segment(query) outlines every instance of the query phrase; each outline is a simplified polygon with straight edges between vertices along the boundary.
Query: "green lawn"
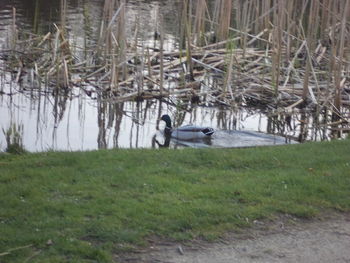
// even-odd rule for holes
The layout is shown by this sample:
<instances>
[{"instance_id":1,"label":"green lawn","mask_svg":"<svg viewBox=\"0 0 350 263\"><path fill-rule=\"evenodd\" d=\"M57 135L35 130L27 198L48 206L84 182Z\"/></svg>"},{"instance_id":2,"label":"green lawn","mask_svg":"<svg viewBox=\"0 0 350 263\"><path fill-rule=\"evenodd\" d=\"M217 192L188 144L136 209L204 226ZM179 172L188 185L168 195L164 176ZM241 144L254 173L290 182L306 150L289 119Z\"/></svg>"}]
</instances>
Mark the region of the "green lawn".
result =
<instances>
[{"instance_id":1,"label":"green lawn","mask_svg":"<svg viewBox=\"0 0 350 263\"><path fill-rule=\"evenodd\" d=\"M305 218L322 215L322 211L350 211L350 139L341 141L282 146L241 149L125 150L112 150L84 152L54 152L18 155L0 154L0 262L85 262L111 262L113 253L144 245L148 236L176 240L188 240L194 238L213 240L225 232L247 226L256 219L273 218L280 213L286 213Z\"/></svg>"}]
</instances>

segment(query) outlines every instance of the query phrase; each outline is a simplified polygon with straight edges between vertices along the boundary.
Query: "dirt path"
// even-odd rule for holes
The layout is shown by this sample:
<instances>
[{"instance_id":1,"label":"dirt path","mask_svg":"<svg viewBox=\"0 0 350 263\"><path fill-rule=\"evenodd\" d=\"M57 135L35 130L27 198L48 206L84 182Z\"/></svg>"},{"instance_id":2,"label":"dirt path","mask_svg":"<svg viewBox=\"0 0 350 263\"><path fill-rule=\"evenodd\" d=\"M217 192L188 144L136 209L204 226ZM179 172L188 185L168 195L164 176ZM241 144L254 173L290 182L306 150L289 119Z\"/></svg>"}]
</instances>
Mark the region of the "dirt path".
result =
<instances>
[{"instance_id":1,"label":"dirt path","mask_svg":"<svg viewBox=\"0 0 350 263\"><path fill-rule=\"evenodd\" d=\"M304 221L289 217L285 217L272 223L255 222L255 227L240 234L230 234L223 241L216 243L197 242L189 244L173 244L175 243L153 245L147 250L117 258L121 262L133 262L154 263L158 262L167 263L227 263L264 262L268 263L277 262L295 262L318 263L322 262L327 263L342 262L350 263L350 214L339 214L328 216L320 220Z\"/></svg>"}]
</instances>

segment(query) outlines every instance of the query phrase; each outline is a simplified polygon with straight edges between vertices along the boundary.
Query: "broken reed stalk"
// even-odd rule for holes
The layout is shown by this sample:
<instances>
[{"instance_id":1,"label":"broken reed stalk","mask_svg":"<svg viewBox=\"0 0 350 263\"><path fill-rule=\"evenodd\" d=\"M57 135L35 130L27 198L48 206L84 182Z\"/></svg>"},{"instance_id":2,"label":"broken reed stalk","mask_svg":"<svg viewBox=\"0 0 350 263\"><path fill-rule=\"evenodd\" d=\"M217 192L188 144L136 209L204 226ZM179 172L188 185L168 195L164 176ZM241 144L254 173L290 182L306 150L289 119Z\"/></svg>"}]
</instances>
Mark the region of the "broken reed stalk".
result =
<instances>
[{"instance_id":1,"label":"broken reed stalk","mask_svg":"<svg viewBox=\"0 0 350 263\"><path fill-rule=\"evenodd\" d=\"M148 47L147 47L146 51L147 50L146 54L147 56L147 61L148 77L151 78L152 78L153 73L151 65L151 60L150 51Z\"/></svg>"},{"instance_id":2,"label":"broken reed stalk","mask_svg":"<svg viewBox=\"0 0 350 263\"><path fill-rule=\"evenodd\" d=\"M315 22L317 15L318 10L317 10L316 6L319 6L315 3L319 0L311 0L310 13L311 11L309 18L307 31L306 44L308 46L308 50L312 51L314 50L315 42L315 33L314 26L312 26ZM312 64L311 57L310 59L311 53L307 53L306 56L307 56L306 63L306 70L304 78L303 87L303 98L306 102L308 91L309 93L309 81ZM303 27L304 26L300 25L302 31L303 31ZM302 21L299 22L302 23Z\"/></svg>"},{"instance_id":3,"label":"broken reed stalk","mask_svg":"<svg viewBox=\"0 0 350 263\"><path fill-rule=\"evenodd\" d=\"M194 80L193 61L192 63L192 47L191 36L190 29L190 25L189 23L186 27L186 44L187 42L186 48L187 66L189 71L189 75L191 80ZM189 20L186 21L189 22Z\"/></svg>"},{"instance_id":4,"label":"broken reed stalk","mask_svg":"<svg viewBox=\"0 0 350 263\"><path fill-rule=\"evenodd\" d=\"M323 29L329 28L331 25L331 15L330 17L332 6L331 8L332 0L324 0L321 4L322 12L320 20L321 22L320 40L325 40L327 36L327 31Z\"/></svg>"},{"instance_id":5,"label":"broken reed stalk","mask_svg":"<svg viewBox=\"0 0 350 263\"><path fill-rule=\"evenodd\" d=\"M231 21L232 1L233 0L217 0L219 1L215 1L215 7L216 13L214 16L217 25L215 34L217 38L218 42L227 39L229 36L229 30Z\"/></svg>"},{"instance_id":6,"label":"broken reed stalk","mask_svg":"<svg viewBox=\"0 0 350 263\"><path fill-rule=\"evenodd\" d=\"M225 96L227 92L230 91L231 98L233 101L234 97L231 86L232 86L232 82L233 68L233 63L235 58L233 49L232 51L231 49L231 53L229 59L229 63L227 69L224 84L224 88L223 93Z\"/></svg>"},{"instance_id":7,"label":"broken reed stalk","mask_svg":"<svg viewBox=\"0 0 350 263\"><path fill-rule=\"evenodd\" d=\"M96 53L96 60L100 60L102 55L104 58L104 60L106 60L112 45L112 38L111 33L113 22L110 21L114 21L113 17L116 18L116 16L113 16L113 11L116 5L116 0L105 0L104 3L103 9L103 13L100 24L99 36L96 47L97 49L95 53Z\"/></svg>"},{"instance_id":8,"label":"broken reed stalk","mask_svg":"<svg viewBox=\"0 0 350 263\"><path fill-rule=\"evenodd\" d=\"M207 8L206 0L196 0L196 6L195 17L193 27L193 32L195 33L194 42L197 46L201 46L204 44L205 38L205 16Z\"/></svg>"},{"instance_id":9,"label":"broken reed stalk","mask_svg":"<svg viewBox=\"0 0 350 263\"><path fill-rule=\"evenodd\" d=\"M118 61L116 56L113 52L112 57L111 75L110 88L111 93L115 94L118 90L118 81L119 71L117 65L117 61Z\"/></svg>"},{"instance_id":10,"label":"broken reed stalk","mask_svg":"<svg viewBox=\"0 0 350 263\"><path fill-rule=\"evenodd\" d=\"M346 33L346 29L347 17L349 17L350 13L350 0L346 0L345 6L343 10L342 11L341 22L340 37L336 54L337 62L335 65L334 73L335 89L334 105L337 112L340 112L341 100L341 88L342 90L341 84L342 74L344 55L345 39ZM339 118L334 115L332 120L336 120Z\"/></svg>"},{"instance_id":11,"label":"broken reed stalk","mask_svg":"<svg viewBox=\"0 0 350 263\"><path fill-rule=\"evenodd\" d=\"M250 2L248 1L240 2L239 0L237 3L238 7L237 12L237 29L239 30L238 34L240 35L240 45L243 49L243 55L245 55L245 50L247 46L248 29L248 25L249 19L248 21L249 15L249 10L248 6Z\"/></svg>"},{"instance_id":12,"label":"broken reed stalk","mask_svg":"<svg viewBox=\"0 0 350 263\"><path fill-rule=\"evenodd\" d=\"M64 30L65 32L66 24L66 19L67 5L67 1L65 0L60 0L60 20L61 24L60 25L63 31Z\"/></svg>"},{"instance_id":13,"label":"broken reed stalk","mask_svg":"<svg viewBox=\"0 0 350 263\"><path fill-rule=\"evenodd\" d=\"M161 15L160 20L161 18L160 31L160 81L159 86L160 92L160 96L163 96L164 82L164 48L164 34L163 23L163 18Z\"/></svg>"},{"instance_id":14,"label":"broken reed stalk","mask_svg":"<svg viewBox=\"0 0 350 263\"><path fill-rule=\"evenodd\" d=\"M137 84L137 88L138 98L141 98L141 95L143 91L144 83L144 73L143 75L144 69L144 65L145 57L144 46L142 46L141 55L139 61L140 59L140 64L137 68L137 74L136 78Z\"/></svg>"},{"instance_id":15,"label":"broken reed stalk","mask_svg":"<svg viewBox=\"0 0 350 263\"><path fill-rule=\"evenodd\" d=\"M183 35L186 48L186 55L187 73L185 71L185 74L189 74L188 76L189 76L191 80L194 80L193 68L192 55L192 51L191 30L191 18L192 18L190 6L188 2L188 0L183 0L183 5L184 7L182 19L183 28L184 35Z\"/></svg>"},{"instance_id":16,"label":"broken reed stalk","mask_svg":"<svg viewBox=\"0 0 350 263\"><path fill-rule=\"evenodd\" d=\"M126 5L125 0L120 0L119 6L117 11L114 16L118 16L116 33L117 33L118 46L116 47L118 51L118 57L119 61L124 62L127 60L127 54L126 56L127 50L127 42L125 28L126 27L125 22L125 11L126 13L125 7ZM126 65L127 64L123 63L121 68L123 81L127 78L127 70ZM118 14L117 15L119 9L120 13Z\"/></svg>"},{"instance_id":17,"label":"broken reed stalk","mask_svg":"<svg viewBox=\"0 0 350 263\"><path fill-rule=\"evenodd\" d=\"M16 9L14 6L12 9L12 30L11 34L12 36L11 43L10 45L12 50L14 50L16 49L16 45L18 38L17 28L16 23Z\"/></svg>"},{"instance_id":18,"label":"broken reed stalk","mask_svg":"<svg viewBox=\"0 0 350 263\"><path fill-rule=\"evenodd\" d=\"M276 87L276 98L278 95L278 89L280 85L281 70L283 66L282 63L282 55L284 54L283 47L284 34L283 29L285 28L286 8L286 1L288 0L278 1L278 14L277 18L278 32L278 38L277 45L278 51L277 56L277 60L278 68L277 66Z\"/></svg>"}]
</instances>

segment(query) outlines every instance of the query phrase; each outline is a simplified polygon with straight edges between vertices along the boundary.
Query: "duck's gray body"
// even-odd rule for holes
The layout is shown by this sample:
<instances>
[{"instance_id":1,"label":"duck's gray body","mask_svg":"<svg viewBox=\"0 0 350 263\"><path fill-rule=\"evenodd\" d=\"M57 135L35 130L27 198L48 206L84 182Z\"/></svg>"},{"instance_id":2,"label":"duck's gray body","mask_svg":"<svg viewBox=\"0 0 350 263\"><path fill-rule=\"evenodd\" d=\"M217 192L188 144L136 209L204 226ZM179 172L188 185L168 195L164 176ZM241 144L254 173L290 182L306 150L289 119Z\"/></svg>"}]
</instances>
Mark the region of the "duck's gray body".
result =
<instances>
[{"instance_id":1,"label":"duck's gray body","mask_svg":"<svg viewBox=\"0 0 350 263\"><path fill-rule=\"evenodd\" d=\"M179 140L195 140L209 138L214 133L214 129L209 127L201 127L192 125L188 125L173 129L171 125L171 120L169 116L170 115L163 115L160 119L166 122L166 126L164 131L165 135L170 136Z\"/></svg>"}]
</instances>

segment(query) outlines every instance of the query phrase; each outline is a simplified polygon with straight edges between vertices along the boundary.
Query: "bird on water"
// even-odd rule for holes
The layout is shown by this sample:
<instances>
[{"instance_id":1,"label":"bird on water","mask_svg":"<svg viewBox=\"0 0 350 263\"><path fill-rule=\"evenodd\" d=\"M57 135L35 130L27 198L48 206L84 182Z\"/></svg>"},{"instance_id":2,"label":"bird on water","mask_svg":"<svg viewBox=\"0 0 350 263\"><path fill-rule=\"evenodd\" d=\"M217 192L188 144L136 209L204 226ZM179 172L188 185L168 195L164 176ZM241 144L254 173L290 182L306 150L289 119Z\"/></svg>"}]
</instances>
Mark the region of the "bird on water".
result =
<instances>
[{"instance_id":1,"label":"bird on water","mask_svg":"<svg viewBox=\"0 0 350 263\"><path fill-rule=\"evenodd\" d=\"M213 133L214 133L214 129L209 127L202 127L194 125L187 125L176 128L173 128L171 119L169 115L165 114L161 118L166 124L166 126L164 130L164 134L180 140L190 140L203 139L210 138Z\"/></svg>"}]
</instances>

